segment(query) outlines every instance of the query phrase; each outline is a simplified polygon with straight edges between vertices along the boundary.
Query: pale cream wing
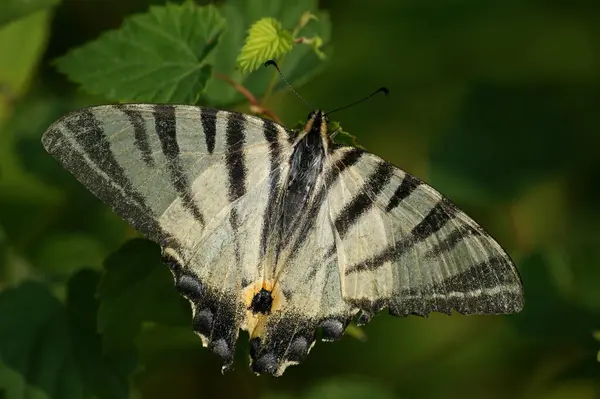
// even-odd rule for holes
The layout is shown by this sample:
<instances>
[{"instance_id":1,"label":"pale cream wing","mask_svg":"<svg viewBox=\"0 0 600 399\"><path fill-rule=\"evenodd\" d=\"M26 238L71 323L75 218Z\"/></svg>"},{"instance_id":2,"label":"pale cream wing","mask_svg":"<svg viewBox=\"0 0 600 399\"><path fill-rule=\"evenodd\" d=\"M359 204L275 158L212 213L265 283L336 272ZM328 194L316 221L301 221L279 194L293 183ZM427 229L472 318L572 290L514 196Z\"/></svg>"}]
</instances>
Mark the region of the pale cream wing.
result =
<instances>
[{"instance_id":1,"label":"pale cream wing","mask_svg":"<svg viewBox=\"0 0 600 399\"><path fill-rule=\"evenodd\" d=\"M221 356L227 367L232 363L235 343L244 320L246 304L242 295L244 287L261 278L263 265L260 260L260 242L272 187L279 185L291 150L290 134L282 127L272 122L243 114L193 106L173 105L131 104L92 107L69 114L53 124L43 136L43 146L68 170L93 193L113 208L115 212L141 232L162 246L165 259L173 272L178 290L190 300L194 313L194 329L201 335L203 343Z\"/></svg>"},{"instance_id":2,"label":"pale cream wing","mask_svg":"<svg viewBox=\"0 0 600 399\"><path fill-rule=\"evenodd\" d=\"M337 181L330 187L328 199L336 234L335 245L344 300L363 312L359 323L368 322L371 316L386 306L393 315L426 315L431 312L450 313L453 309L464 314L506 314L520 311L523 305L523 293L520 277L512 261L499 244L474 221L429 185L374 155L364 151L354 166L345 170ZM338 147L335 151L347 151L347 147Z\"/></svg>"}]
</instances>

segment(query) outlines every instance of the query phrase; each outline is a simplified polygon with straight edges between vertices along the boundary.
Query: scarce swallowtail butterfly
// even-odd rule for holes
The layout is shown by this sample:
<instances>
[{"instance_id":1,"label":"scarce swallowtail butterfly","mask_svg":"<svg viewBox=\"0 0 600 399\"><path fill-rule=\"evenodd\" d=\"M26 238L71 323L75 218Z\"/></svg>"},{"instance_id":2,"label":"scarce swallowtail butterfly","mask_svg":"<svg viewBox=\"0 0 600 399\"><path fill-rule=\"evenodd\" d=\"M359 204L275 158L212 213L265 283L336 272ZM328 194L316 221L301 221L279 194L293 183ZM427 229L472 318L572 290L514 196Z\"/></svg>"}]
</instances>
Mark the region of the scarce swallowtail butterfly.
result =
<instances>
[{"instance_id":1,"label":"scarce swallowtail butterfly","mask_svg":"<svg viewBox=\"0 0 600 399\"><path fill-rule=\"evenodd\" d=\"M363 149L333 143L330 137L327 114L319 110L310 113L306 124L301 131L292 131L270 120L241 113L198 106L161 104L121 104L95 106L70 113L53 124L42 137L43 146L76 178L131 225L162 247L164 260L172 272L177 290L191 302L194 329L204 344L222 358L224 371L232 366L235 347L240 328L249 332L252 371L280 376L288 366L301 362L315 343L318 329L324 342L338 340L354 317L360 326L385 307L394 316L457 311L464 314L506 314L520 311L524 303L520 276L506 252L479 225L428 184Z\"/></svg>"}]
</instances>

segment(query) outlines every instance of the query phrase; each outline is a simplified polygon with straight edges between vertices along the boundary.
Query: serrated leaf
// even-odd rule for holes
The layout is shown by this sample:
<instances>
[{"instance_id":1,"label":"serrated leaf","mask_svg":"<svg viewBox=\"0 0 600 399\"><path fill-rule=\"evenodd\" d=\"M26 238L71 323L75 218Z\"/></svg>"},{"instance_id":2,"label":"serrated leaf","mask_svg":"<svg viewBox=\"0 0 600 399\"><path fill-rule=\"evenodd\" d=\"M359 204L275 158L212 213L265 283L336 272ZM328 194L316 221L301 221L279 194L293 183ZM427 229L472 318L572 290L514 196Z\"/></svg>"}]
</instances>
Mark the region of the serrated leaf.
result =
<instances>
[{"instance_id":1,"label":"serrated leaf","mask_svg":"<svg viewBox=\"0 0 600 399\"><path fill-rule=\"evenodd\" d=\"M0 26L4 25L4 24L24 17L34 12L57 5L61 0L3 0L0 4Z\"/></svg>"},{"instance_id":2,"label":"serrated leaf","mask_svg":"<svg viewBox=\"0 0 600 399\"><path fill-rule=\"evenodd\" d=\"M248 36L244 45L236 61L237 66L245 73L253 72L264 64L266 60L276 59L288 53L292 49L293 39L291 32L283 29L281 23L273 18L262 18L251 26L248 32Z\"/></svg>"},{"instance_id":3,"label":"serrated leaf","mask_svg":"<svg viewBox=\"0 0 600 399\"><path fill-rule=\"evenodd\" d=\"M133 340L139 332L143 322L148 321L165 324L191 326L191 315L189 305L173 288L173 279L167 267L162 263L159 246L149 241L142 239L133 239L125 244L116 252L110 255L105 261L105 268L106 272L100 284L98 293L101 301L98 317L99 329L105 336L106 347L108 351L130 351L133 356L135 352Z\"/></svg>"},{"instance_id":4,"label":"serrated leaf","mask_svg":"<svg viewBox=\"0 0 600 399\"><path fill-rule=\"evenodd\" d=\"M35 391L40 390L54 399L66 398L73 399L86 397L90 393L99 398L125 398L128 394L128 385L126 376L120 367L116 367L113 360L104 356L101 344L101 338L96 332L96 320L97 305L94 295L99 277L96 272L85 270L73 276L69 282L66 307L52 295L41 284L29 282L4 292L0 296L0 360L13 371L21 375L26 385Z\"/></svg>"},{"instance_id":5,"label":"serrated leaf","mask_svg":"<svg viewBox=\"0 0 600 399\"><path fill-rule=\"evenodd\" d=\"M57 68L72 80L80 84L90 93L102 95L111 100L125 101L191 103L195 102L211 76L212 68L206 58L215 47L225 27L225 21L216 8L212 6L199 7L190 2L179 5L169 4L163 7L151 7L147 13L135 15L126 19L122 27L118 30L107 32L96 40L70 52L56 61Z\"/></svg>"},{"instance_id":6,"label":"serrated leaf","mask_svg":"<svg viewBox=\"0 0 600 399\"><path fill-rule=\"evenodd\" d=\"M271 68L261 68L250 74L243 74L236 66L236 60L244 44L248 30L254 22L264 18L273 18L281 23L283 29L291 31L297 27L307 11L317 16L319 21L308 19L305 26L298 30L297 34L306 37L320 36L326 44L331 38L331 24L327 13L318 9L318 2L314 0L302 0L294 2L289 2L282 0L259 0L250 2L241 0L229 0L221 9L227 21L228 28L221 39L220 45L215 50L211 57L214 63L215 71L241 84L257 97L262 97L265 93L276 72ZM300 45L295 45L279 64L288 81L296 87L306 82L322 70L326 64L315 55L310 46ZM245 97L223 79L212 79L208 82L205 92L205 100L212 105L220 107L226 107L244 101ZM277 79L275 87L278 91L288 87Z\"/></svg>"}]
</instances>

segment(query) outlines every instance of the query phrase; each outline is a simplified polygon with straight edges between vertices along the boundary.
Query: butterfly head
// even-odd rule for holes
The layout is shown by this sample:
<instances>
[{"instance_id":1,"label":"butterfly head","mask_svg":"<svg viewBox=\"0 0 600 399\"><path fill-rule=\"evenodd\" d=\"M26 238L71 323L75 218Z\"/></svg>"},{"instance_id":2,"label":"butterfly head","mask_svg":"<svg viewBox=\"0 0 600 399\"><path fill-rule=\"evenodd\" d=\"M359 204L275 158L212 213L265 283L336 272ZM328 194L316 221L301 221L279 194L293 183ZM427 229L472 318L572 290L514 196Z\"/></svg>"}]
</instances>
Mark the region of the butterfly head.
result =
<instances>
[{"instance_id":1,"label":"butterfly head","mask_svg":"<svg viewBox=\"0 0 600 399\"><path fill-rule=\"evenodd\" d=\"M315 137L321 136L324 140L328 140L328 127L329 119L327 115L324 111L320 110L316 110L309 113L307 119L306 126L305 124L304 132Z\"/></svg>"}]
</instances>

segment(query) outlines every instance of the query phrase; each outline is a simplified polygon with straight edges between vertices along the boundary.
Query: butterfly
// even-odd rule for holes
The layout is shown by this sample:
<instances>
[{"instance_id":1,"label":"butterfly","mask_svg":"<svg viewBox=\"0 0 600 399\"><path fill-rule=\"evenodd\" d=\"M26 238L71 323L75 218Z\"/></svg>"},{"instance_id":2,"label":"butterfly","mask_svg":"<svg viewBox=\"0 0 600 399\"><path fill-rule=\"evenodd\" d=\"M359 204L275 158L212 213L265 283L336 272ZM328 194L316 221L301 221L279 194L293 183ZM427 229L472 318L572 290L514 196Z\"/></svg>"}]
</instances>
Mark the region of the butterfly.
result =
<instances>
[{"instance_id":1,"label":"butterfly","mask_svg":"<svg viewBox=\"0 0 600 399\"><path fill-rule=\"evenodd\" d=\"M280 376L288 366L302 362L316 341L318 330L323 341L339 340L352 319L361 325L369 322L372 316L386 307L393 316L426 315L432 312L475 314L507 314L521 311L524 301L521 280L513 262L499 244L465 213L429 185L366 150L333 143L328 128L328 114L319 110L310 113L302 130L290 130L270 120L241 113L198 106L162 104L121 104L96 106L72 112L57 121L43 134L42 145L78 180L132 226L162 247L163 258L173 274L176 288L191 303L194 330L205 345L223 359L223 371L231 368L240 328L249 332L252 371Z\"/></svg>"}]
</instances>

